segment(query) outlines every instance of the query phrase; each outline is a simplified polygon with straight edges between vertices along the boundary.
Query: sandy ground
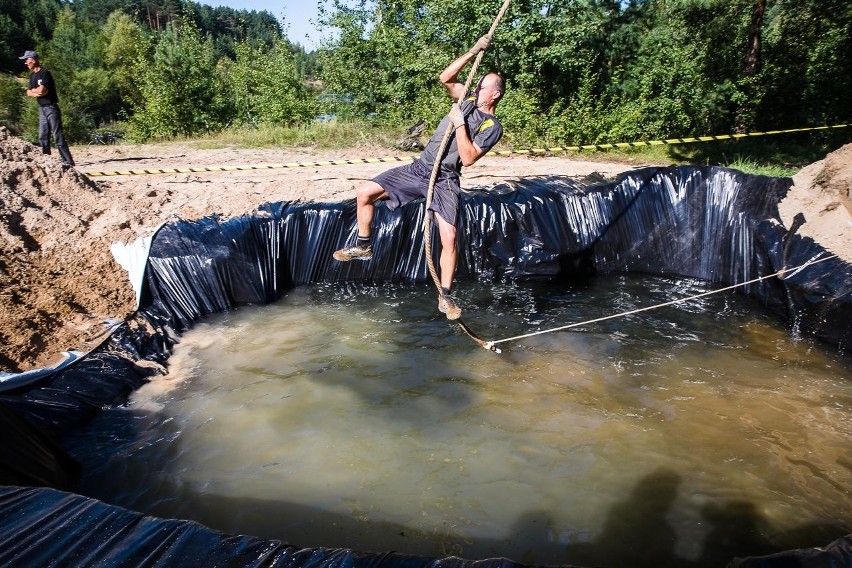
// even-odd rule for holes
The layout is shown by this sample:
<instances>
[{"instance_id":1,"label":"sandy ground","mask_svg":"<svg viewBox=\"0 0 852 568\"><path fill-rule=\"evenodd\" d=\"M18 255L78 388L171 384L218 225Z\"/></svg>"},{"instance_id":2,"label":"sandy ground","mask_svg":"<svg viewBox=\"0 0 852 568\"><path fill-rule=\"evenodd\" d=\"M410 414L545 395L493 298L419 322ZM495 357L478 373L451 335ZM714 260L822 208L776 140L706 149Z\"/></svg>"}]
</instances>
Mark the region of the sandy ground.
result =
<instances>
[{"instance_id":1,"label":"sandy ground","mask_svg":"<svg viewBox=\"0 0 852 568\"><path fill-rule=\"evenodd\" d=\"M226 171L97 176L93 172L287 164L369 159L412 155L399 151L367 146L339 151L320 151L310 148L258 149L200 149L192 144L89 146L71 148L78 166L65 169L55 157L41 155L39 149L0 130L0 246L0 371L14 372L57 364L64 350L88 351L103 338L109 321L122 321L133 312L136 301L125 271L115 262L108 247L115 242L129 243L141 236L149 236L160 223L176 218L193 219L214 213L226 217L250 213L263 203L282 201L338 201L352 198L359 183L397 164L385 162ZM802 170L794 179L794 187L781 206L782 219L788 227L796 213L803 212L808 222L799 231L813 237L829 250L852 262L852 200L852 143ZM649 164L609 162L575 155L564 157L511 156L487 156L463 173L463 188L540 175L588 176L596 173L606 177Z\"/></svg>"}]
</instances>

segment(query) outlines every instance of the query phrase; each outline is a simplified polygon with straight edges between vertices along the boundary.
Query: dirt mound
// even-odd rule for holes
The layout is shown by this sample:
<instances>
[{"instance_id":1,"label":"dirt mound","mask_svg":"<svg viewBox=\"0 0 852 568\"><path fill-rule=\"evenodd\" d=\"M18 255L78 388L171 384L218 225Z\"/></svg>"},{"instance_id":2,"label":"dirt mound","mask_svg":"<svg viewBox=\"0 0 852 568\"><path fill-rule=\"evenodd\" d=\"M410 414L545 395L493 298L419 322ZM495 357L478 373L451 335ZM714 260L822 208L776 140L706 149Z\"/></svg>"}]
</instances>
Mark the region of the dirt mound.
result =
<instances>
[{"instance_id":1,"label":"dirt mound","mask_svg":"<svg viewBox=\"0 0 852 568\"><path fill-rule=\"evenodd\" d=\"M81 348L104 332L104 320L111 316L121 319L132 311L135 301L125 273L114 260L109 250L110 240L89 237L87 233L88 225L104 212L97 186L73 169L62 166L58 159L42 154L39 148L11 136L0 128L0 245L3 251L0 269L0 370L15 371L54 362L61 349ZM61 343L70 334L80 339L71 346ZM59 350L47 351L59 344Z\"/></svg>"},{"instance_id":2,"label":"dirt mound","mask_svg":"<svg viewBox=\"0 0 852 568\"><path fill-rule=\"evenodd\" d=\"M799 231L802 235L810 237L819 243L827 250L852 264L852 192L852 144L848 144L833 152L828 154L826 158L807 166L793 177L794 184L787 196L779 205L779 211L785 226L790 227L796 214L802 212L806 221Z\"/></svg>"},{"instance_id":3,"label":"dirt mound","mask_svg":"<svg viewBox=\"0 0 852 568\"><path fill-rule=\"evenodd\" d=\"M839 199L845 206L850 213L852 213L852 144L849 144L829 154L822 163L822 168L817 170L817 174L813 183L824 192Z\"/></svg>"}]
</instances>

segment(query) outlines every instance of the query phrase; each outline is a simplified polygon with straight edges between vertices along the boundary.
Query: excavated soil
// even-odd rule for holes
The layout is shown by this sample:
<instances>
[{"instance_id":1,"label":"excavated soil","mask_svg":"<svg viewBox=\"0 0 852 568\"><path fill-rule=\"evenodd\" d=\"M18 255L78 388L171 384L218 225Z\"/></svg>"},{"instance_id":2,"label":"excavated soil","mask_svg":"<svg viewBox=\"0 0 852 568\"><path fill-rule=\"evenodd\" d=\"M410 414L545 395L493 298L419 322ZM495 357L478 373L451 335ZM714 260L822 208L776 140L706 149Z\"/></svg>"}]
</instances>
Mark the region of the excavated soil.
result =
<instances>
[{"instance_id":1,"label":"excavated soil","mask_svg":"<svg viewBox=\"0 0 852 568\"><path fill-rule=\"evenodd\" d=\"M39 148L12 136L0 127L0 307L0 371L13 372L55 365L67 350L88 351L103 339L110 322L125 320L135 310L135 297L126 273L114 260L109 245L151 235L158 225L173 218L195 219L215 213L225 218L253 212L262 203L282 201L339 201L352 198L359 183L396 164L385 163L309 165L327 160L340 161L403 155L398 151L366 146L339 151L319 151L309 148L267 149L202 149L191 143L72 147L76 168L63 167L56 157L42 155ZM807 221L800 231L852 263L852 143L809 166L794 177L794 186L780 206L783 221L788 227L797 213L803 212ZM586 176L598 173L606 178L646 164L580 160L569 157L487 156L463 173L463 188L538 175ZM251 170L97 176L95 172L257 165L293 164L304 166Z\"/></svg>"}]
</instances>

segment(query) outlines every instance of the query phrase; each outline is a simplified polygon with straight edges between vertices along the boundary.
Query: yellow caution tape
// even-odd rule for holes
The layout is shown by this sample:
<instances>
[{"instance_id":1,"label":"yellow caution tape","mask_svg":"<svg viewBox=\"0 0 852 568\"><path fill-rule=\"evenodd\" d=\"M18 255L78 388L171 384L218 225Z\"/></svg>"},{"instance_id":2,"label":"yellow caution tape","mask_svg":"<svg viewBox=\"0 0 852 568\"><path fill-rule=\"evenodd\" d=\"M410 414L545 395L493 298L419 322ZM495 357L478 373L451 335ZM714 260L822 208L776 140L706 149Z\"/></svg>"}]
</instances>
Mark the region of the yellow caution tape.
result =
<instances>
[{"instance_id":1,"label":"yellow caution tape","mask_svg":"<svg viewBox=\"0 0 852 568\"><path fill-rule=\"evenodd\" d=\"M536 155L551 154L569 151L600 150L650 146L668 145L734 139L821 130L847 128L849 124L838 125L724 135L715 135L648 141L630 142L527 149L491 151L488 155ZM84 172L86 176L95 177L135 175L190 173L198 173L224 171L243 171L331 166L336 165L349 165L412 161L416 156L396 156L373 158L337 160L260 165L197 167L111 171L94 171Z\"/></svg>"},{"instance_id":2,"label":"yellow caution tape","mask_svg":"<svg viewBox=\"0 0 852 568\"><path fill-rule=\"evenodd\" d=\"M501 155L522 154L540 154L555 153L567 151L598 150L635 147L666 145L733 139L809 131L844 128L850 126L848 123L837 125L794 129L724 135L714 135L660 140L603 144L595 144L575 146L543 148L534 148L523 150L492 151L491 154Z\"/></svg>"},{"instance_id":3,"label":"yellow caution tape","mask_svg":"<svg viewBox=\"0 0 852 568\"><path fill-rule=\"evenodd\" d=\"M132 175L163 174L186 173L198 173L224 171L241 171L314 167L336 165L351 165L371 163L412 161L415 157L382 157L380 158L372 158L337 160L275 164L232 166L193 167L177 168L130 170L118 171L98 171L84 172L86 176L94 177Z\"/></svg>"}]
</instances>

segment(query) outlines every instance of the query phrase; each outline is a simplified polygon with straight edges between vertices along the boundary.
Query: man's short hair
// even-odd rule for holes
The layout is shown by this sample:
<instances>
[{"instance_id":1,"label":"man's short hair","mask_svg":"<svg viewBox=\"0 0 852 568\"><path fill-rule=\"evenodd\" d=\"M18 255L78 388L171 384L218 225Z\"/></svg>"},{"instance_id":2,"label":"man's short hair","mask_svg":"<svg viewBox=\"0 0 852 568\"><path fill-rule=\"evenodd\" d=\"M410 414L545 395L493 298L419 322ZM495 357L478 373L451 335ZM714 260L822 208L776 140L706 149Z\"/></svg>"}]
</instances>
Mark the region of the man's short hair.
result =
<instances>
[{"instance_id":1,"label":"man's short hair","mask_svg":"<svg viewBox=\"0 0 852 568\"><path fill-rule=\"evenodd\" d=\"M500 96L498 100L502 98L505 93L505 82L503 76L496 72L491 73L495 76L494 83L495 88L500 91Z\"/></svg>"}]
</instances>

